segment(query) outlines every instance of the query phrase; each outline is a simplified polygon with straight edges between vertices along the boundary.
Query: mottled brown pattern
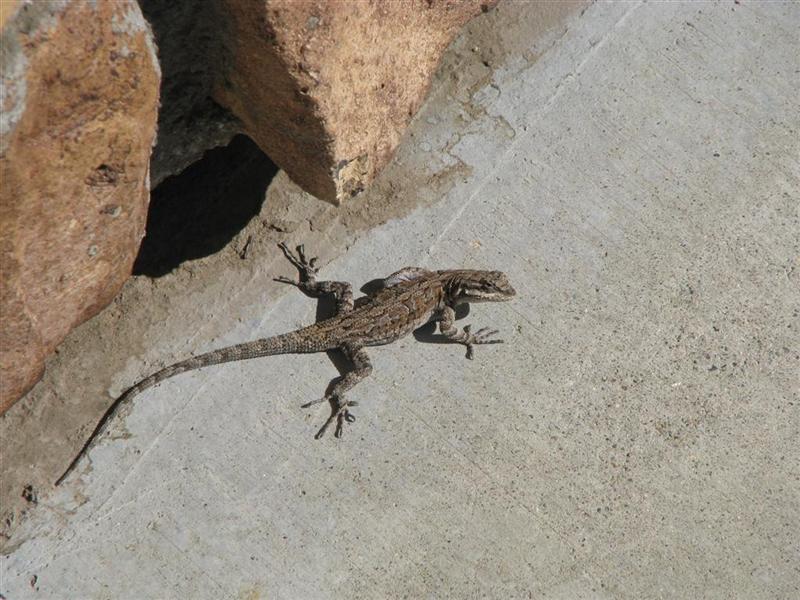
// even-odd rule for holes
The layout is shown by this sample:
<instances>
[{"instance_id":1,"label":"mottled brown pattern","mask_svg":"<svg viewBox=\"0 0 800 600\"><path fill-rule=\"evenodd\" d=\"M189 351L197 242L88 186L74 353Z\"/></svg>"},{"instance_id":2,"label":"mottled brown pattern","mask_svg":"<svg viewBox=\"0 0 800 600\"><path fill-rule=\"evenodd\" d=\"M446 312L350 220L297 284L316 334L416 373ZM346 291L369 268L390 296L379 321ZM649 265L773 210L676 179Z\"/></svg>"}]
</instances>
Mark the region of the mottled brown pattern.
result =
<instances>
[{"instance_id":1,"label":"mottled brown pattern","mask_svg":"<svg viewBox=\"0 0 800 600\"><path fill-rule=\"evenodd\" d=\"M156 127L160 74L150 32L135 0L88 2L26 2L7 7L3 1L2 61L0 95L3 124L0 138L0 312L4 323L0 331L0 413L4 412L36 383L43 372L45 359L73 328L96 314L112 300L129 276L144 231L149 197L149 160Z\"/></svg>"},{"instance_id":2,"label":"mottled brown pattern","mask_svg":"<svg viewBox=\"0 0 800 600\"><path fill-rule=\"evenodd\" d=\"M442 53L463 25L495 4L497 0L320 1L300 2L293 0L219 0L220 26L224 48L223 72L218 75L212 94L216 101L237 116L245 132L304 190L336 205L365 189L391 158L413 116L421 106Z\"/></svg>"},{"instance_id":3,"label":"mottled brown pattern","mask_svg":"<svg viewBox=\"0 0 800 600\"><path fill-rule=\"evenodd\" d=\"M504 274L498 271L454 270L429 271L421 268L407 267L387 277L381 290L357 303L353 301L352 287L346 282L316 281L315 259L307 260L300 245L294 253L281 243L284 254L300 272L299 282L281 278L277 280L295 285L312 297L331 293L337 301L338 314L331 318L289 333L223 348L173 364L144 379L126 391L108 409L79 453L56 483L60 484L91 448L119 410L140 392L166 379L187 371L222 363L286 353L310 353L340 349L355 367L338 381L327 396L306 406L325 401L332 404L332 414L315 436L322 437L330 424L337 422L335 435L340 438L344 423L355 420L347 408L353 405L345 399L346 392L372 372L372 366L364 348L394 342L430 321L439 321L442 335L455 342L467 346L467 358L472 358L473 345L502 342L493 338L497 331L484 329L472 334L468 325L460 332L454 325L454 307L461 303L509 300L516 294Z\"/></svg>"}]
</instances>

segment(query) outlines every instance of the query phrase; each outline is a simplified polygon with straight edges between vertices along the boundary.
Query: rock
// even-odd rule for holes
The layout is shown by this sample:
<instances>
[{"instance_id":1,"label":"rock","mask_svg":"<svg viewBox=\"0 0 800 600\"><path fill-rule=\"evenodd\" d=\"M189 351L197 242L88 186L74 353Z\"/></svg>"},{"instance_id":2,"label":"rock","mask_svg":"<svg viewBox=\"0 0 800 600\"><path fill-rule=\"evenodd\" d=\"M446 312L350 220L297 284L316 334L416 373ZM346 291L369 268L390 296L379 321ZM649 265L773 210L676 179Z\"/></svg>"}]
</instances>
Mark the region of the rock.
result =
<instances>
[{"instance_id":1,"label":"rock","mask_svg":"<svg viewBox=\"0 0 800 600\"><path fill-rule=\"evenodd\" d=\"M240 129L238 121L227 111L212 100L211 92L214 75L220 67L221 39L218 0L187 1L139 0L139 5L152 30L158 48L162 79L157 141L151 159L151 188L155 188L170 175L178 175L191 165L202 159L205 152L213 148L227 145Z\"/></svg>"},{"instance_id":2,"label":"rock","mask_svg":"<svg viewBox=\"0 0 800 600\"><path fill-rule=\"evenodd\" d=\"M302 188L320 198L337 203L363 190L392 156L407 125L423 101L432 76L442 54L462 25L475 15L495 4L497 0L432 0L408 2L364 2L269 0L219 0L222 41L221 70L213 91L214 98L239 118L246 133Z\"/></svg>"},{"instance_id":3,"label":"rock","mask_svg":"<svg viewBox=\"0 0 800 600\"><path fill-rule=\"evenodd\" d=\"M4 411L37 381L42 372L44 359L71 330L110 302L129 275L144 231L149 195L149 158L155 133L160 72L150 32L135 0L50 2L42 0L4 5L2 13L2 119L0 123L0 272L0 311L4 323L0 331L0 411Z\"/></svg>"}]
</instances>

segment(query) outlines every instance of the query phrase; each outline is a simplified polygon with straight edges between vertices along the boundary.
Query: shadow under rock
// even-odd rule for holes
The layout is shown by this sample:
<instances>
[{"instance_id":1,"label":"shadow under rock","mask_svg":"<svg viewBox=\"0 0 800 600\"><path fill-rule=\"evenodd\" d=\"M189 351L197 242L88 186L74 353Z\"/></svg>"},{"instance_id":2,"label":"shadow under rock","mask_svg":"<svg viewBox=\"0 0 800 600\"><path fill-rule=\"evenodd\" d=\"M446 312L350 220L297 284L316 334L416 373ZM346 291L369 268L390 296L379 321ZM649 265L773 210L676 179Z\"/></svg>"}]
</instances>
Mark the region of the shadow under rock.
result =
<instances>
[{"instance_id":1,"label":"shadow under rock","mask_svg":"<svg viewBox=\"0 0 800 600\"><path fill-rule=\"evenodd\" d=\"M279 169L247 136L237 135L227 146L210 150L198 161L179 174L167 178L152 191L146 231L132 274L159 277L168 273L185 261L210 255L219 251L260 212L268 186Z\"/></svg>"}]
</instances>

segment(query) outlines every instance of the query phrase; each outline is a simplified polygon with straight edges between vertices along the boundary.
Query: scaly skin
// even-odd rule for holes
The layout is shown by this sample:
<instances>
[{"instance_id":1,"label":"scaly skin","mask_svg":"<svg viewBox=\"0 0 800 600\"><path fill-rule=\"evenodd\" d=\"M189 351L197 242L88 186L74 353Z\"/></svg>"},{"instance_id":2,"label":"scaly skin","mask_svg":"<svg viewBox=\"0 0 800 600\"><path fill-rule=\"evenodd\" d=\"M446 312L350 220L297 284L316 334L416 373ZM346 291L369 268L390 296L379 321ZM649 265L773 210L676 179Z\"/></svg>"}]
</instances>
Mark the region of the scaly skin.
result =
<instances>
[{"instance_id":1,"label":"scaly skin","mask_svg":"<svg viewBox=\"0 0 800 600\"><path fill-rule=\"evenodd\" d=\"M55 484L60 485L95 444L119 410L140 392L180 373L216 364L287 353L313 353L338 349L352 362L354 368L343 376L324 398L308 403L304 407L327 401L331 403L332 414L314 437L321 438L331 424L336 421L335 437L341 437L344 423L356 420L348 409L356 404L346 400L346 392L370 374L373 368L364 348L394 342L429 322L438 321L441 333L449 340L467 346L467 358L472 359L475 345L502 343L493 337L499 332L485 328L472 333L469 325L460 330L455 325L455 307L462 303L509 300L516 294L504 274L498 271L452 270L431 271L414 267L406 267L384 279L384 287L374 294L354 301L352 287L349 283L330 281L316 281L316 259L307 260L302 246L298 246L295 254L283 243L279 246L287 258L299 271L299 282L280 277L275 280L294 285L310 296L333 295L337 305L337 314L331 318L289 333L223 348L176 363L149 376L127 390L109 407L82 448Z\"/></svg>"}]
</instances>

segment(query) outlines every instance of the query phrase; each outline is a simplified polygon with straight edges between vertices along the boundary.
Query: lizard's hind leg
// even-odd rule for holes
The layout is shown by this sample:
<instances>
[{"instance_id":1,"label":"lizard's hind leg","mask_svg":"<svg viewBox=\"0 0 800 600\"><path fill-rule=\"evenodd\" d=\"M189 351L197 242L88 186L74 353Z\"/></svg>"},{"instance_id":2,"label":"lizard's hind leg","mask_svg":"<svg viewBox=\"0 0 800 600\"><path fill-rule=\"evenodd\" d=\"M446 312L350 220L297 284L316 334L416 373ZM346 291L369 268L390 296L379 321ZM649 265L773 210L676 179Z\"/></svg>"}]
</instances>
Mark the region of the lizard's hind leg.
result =
<instances>
[{"instance_id":1,"label":"lizard's hind leg","mask_svg":"<svg viewBox=\"0 0 800 600\"><path fill-rule=\"evenodd\" d=\"M316 276L319 270L316 266L317 258L307 259L304 252L304 245L299 245L296 249L296 254L291 251L285 243L281 242L279 246L286 257L299 271L299 282L283 277L278 277L274 280L295 286L308 295L314 297L330 294L334 297L336 304L336 313L340 314L353 311L354 303L352 285L346 282L332 281L316 281Z\"/></svg>"},{"instance_id":2,"label":"lizard's hind leg","mask_svg":"<svg viewBox=\"0 0 800 600\"><path fill-rule=\"evenodd\" d=\"M372 371L372 366L368 355L362 346L351 344L346 344L340 349L352 363L354 368L343 376L333 387L330 393L323 398L305 405L307 407L327 400L331 402L332 410L331 415L316 434L314 439L320 439L325 433L328 428L336 419L337 423L334 436L338 438L342 436L343 428L345 422L351 423L355 421L355 417L349 412L348 407L357 406L355 402L346 401L345 394L358 383L370 375Z\"/></svg>"}]
</instances>

